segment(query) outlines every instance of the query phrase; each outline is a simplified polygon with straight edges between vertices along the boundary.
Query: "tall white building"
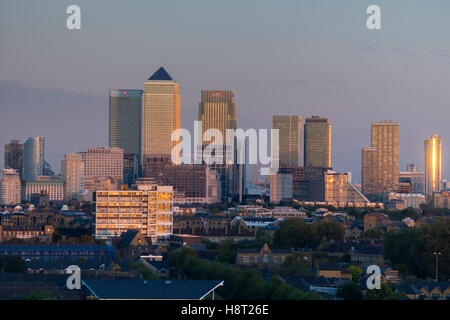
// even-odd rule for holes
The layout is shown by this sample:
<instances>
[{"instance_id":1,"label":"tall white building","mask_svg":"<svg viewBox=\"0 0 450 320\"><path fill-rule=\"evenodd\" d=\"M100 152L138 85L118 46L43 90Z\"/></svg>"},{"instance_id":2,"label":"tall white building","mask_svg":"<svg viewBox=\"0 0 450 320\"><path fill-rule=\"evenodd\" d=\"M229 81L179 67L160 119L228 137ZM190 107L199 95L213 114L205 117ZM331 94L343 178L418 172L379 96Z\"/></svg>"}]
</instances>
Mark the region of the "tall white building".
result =
<instances>
[{"instance_id":1,"label":"tall white building","mask_svg":"<svg viewBox=\"0 0 450 320\"><path fill-rule=\"evenodd\" d=\"M62 160L61 169L61 178L65 185L65 199L68 200L76 199L78 195L84 191L84 165L83 158L81 154L66 154Z\"/></svg>"},{"instance_id":2,"label":"tall white building","mask_svg":"<svg viewBox=\"0 0 450 320\"><path fill-rule=\"evenodd\" d=\"M13 169L2 169L0 177L0 204L7 205L19 204L21 201L21 183L20 176L17 170Z\"/></svg>"}]
</instances>

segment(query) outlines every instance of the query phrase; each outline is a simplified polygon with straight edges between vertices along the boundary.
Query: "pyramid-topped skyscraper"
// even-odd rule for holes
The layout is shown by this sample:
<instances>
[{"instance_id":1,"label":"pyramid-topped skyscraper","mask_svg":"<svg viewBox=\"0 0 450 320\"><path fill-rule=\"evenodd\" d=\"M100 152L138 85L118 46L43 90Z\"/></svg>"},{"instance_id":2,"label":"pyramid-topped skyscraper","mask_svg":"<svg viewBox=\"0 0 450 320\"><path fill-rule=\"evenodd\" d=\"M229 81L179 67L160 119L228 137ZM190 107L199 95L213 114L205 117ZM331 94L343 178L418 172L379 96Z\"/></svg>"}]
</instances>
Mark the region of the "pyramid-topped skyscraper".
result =
<instances>
[{"instance_id":1,"label":"pyramid-topped skyscraper","mask_svg":"<svg viewBox=\"0 0 450 320\"><path fill-rule=\"evenodd\" d=\"M146 164L151 159L159 157L170 157L172 150L179 142L179 138L175 141L171 141L172 132L180 127L181 116L180 115L180 95L178 89L178 85L162 66L146 81L142 101L142 163L144 177Z\"/></svg>"}]
</instances>

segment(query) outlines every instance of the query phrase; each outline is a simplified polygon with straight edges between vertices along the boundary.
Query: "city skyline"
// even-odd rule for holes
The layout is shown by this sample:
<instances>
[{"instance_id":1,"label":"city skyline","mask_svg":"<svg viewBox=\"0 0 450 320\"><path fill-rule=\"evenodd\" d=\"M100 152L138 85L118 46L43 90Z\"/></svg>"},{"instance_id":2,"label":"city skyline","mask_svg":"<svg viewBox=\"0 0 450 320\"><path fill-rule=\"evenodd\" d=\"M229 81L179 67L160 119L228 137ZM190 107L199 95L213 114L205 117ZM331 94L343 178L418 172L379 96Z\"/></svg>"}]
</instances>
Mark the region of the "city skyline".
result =
<instances>
[{"instance_id":1,"label":"city skyline","mask_svg":"<svg viewBox=\"0 0 450 320\"><path fill-rule=\"evenodd\" d=\"M110 0L108 8L84 1L79 2L84 14L83 27L78 33L67 30L58 17L65 9L64 4L44 0L38 5L18 1L1 5L2 31L0 37L5 44L0 55L2 73L0 77L1 109L0 144L5 145L11 140L39 136L46 137L46 160L59 172L60 162L64 155L93 147L108 146L108 90L112 88L129 88L142 89L146 77L162 64L180 84L181 104L181 127L191 129L195 120L201 90L211 88L234 90L238 106L237 128L270 128L272 114L296 114L305 118L316 114L329 119L333 123L332 140L332 168L340 172L352 172L354 181L360 181L360 151L370 138L368 130L371 122L385 120L397 121L400 125L400 168L411 162L416 163L419 171L423 171L423 139L437 133L442 139L442 177L448 179L450 174L448 140L449 98L446 85L449 81L450 46L441 42L445 30L449 30L449 20L441 13L416 2L411 6L405 6L405 0L394 3L379 1L383 11L383 30L373 34L364 26L366 1L353 1L340 5L323 1L313 4L306 2L287 2L284 8L268 2L256 7L241 3L239 12L218 3L211 3L200 10L198 5L178 4L191 20L203 15L211 24L209 29L193 24L185 28L187 21L177 14L168 28L171 38L148 31L164 22L172 8L171 4L155 4L152 9L127 15L130 9L119 7L119 2ZM116 39L125 34L128 42L145 34L150 41L135 41L135 49L131 50L100 44L99 39ZM124 17L133 17L123 31L106 19L93 20L93 16L117 17L123 8ZM53 51L49 56L47 47L37 44L29 23L36 24L43 41L51 44ZM412 25L396 19L406 13L418 22ZM252 13L258 17L250 26L244 18ZM91 47L96 48L87 63L83 58ZM14 124L20 122L26 123L21 133L14 129ZM216 9L222 9L223 17L211 20ZM225 22L234 16L237 23L227 29ZM80 48L80 56L69 53L68 48ZM222 49L226 41L239 50ZM266 47L267 36L275 40L274 46ZM39 21L37 16L52 16L48 21ZM449 2L440 1L442 7L449 7ZM17 47L21 55L10 50ZM31 57L29 47L35 48Z\"/></svg>"}]
</instances>

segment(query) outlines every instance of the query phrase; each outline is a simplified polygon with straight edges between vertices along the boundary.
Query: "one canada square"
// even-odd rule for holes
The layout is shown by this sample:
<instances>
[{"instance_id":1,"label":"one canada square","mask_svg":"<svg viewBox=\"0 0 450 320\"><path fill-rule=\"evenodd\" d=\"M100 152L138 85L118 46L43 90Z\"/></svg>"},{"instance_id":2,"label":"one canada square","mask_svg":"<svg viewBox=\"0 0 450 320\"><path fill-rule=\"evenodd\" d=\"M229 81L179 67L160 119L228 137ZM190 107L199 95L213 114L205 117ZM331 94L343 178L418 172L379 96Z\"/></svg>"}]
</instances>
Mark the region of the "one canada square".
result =
<instances>
[{"instance_id":1,"label":"one canada square","mask_svg":"<svg viewBox=\"0 0 450 320\"><path fill-rule=\"evenodd\" d=\"M162 66L145 82L144 92L142 98L142 146L141 150L143 171L145 172L146 163L150 158L157 157L171 157L173 148L179 144L179 137L172 140L172 134L175 130L180 128L180 123L181 119L180 114L180 95L178 89L178 85ZM179 160L179 152L175 152L176 157L175 162Z\"/></svg>"}]
</instances>

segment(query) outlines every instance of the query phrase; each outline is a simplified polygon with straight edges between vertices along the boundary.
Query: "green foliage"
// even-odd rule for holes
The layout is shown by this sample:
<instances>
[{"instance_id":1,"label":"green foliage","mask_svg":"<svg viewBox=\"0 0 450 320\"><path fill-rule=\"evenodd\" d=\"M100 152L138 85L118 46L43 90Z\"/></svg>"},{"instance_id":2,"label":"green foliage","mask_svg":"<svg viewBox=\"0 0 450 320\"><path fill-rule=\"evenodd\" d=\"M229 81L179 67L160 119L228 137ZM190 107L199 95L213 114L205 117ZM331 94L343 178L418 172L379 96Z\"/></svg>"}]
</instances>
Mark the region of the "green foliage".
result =
<instances>
[{"instance_id":1,"label":"green foliage","mask_svg":"<svg viewBox=\"0 0 450 320\"><path fill-rule=\"evenodd\" d=\"M283 269L282 273L284 274L293 275L310 275L310 267L309 265L306 261L306 256L304 253L300 252L295 252L291 255L286 257L286 258L283 264Z\"/></svg>"},{"instance_id":2,"label":"green foliage","mask_svg":"<svg viewBox=\"0 0 450 320\"><path fill-rule=\"evenodd\" d=\"M7 255L0 257L0 272L15 273L25 273L27 269L27 266L25 261L19 256L14 256Z\"/></svg>"},{"instance_id":3,"label":"green foliage","mask_svg":"<svg viewBox=\"0 0 450 320\"><path fill-rule=\"evenodd\" d=\"M158 278L152 271L141 262L139 261L133 261L128 264L128 268L132 270L137 270L142 276L144 280L157 280Z\"/></svg>"},{"instance_id":4,"label":"green foliage","mask_svg":"<svg viewBox=\"0 0 450 320\"><path fill-rule=\"evenodd\" d=\"M270 282L264 280L258 271L251 269L243 271L229 265L221 263L212 263L203 260L185 249L181 250L171 251L169 255L169 264L176 269L184 278L191 279L197 279L224 280L224 286L219 288L217 294L226 299L246 300L287 299L297 300L306 299L320 299L320 296L313 294L306 294L299 290L281 281L278 277L274 277Z\"/></svg>"},{"instance_id":5,"label":"green foliage","mask_svg":"<svg viewBox=\"0 0 450 320\"><path fill-rule=\"evenodd\" d=\"M393 266L402 273L415 276L421 278L433 277L435 273L435 256L432 254L437 251L442 253L439 257L439 275L441 279L448 279L450 276L450 241L450 220L443 218L432 224L416 228L409 228L396 232L390 232L385 235L384 240L384 257L392 262Z\"/></svg>"},{"instance_id":6,"label":"green foliage","mask_svg":"<svg viewBox=\"0 0 450 320\"><path fill-rule=\"evenodd\" d=\"M342 240L345 232L343 227L339 223L322 221L312 225L309 225L301 219L286 219L280 223L280 229L275 232L273 240L274 245L278 247L283 247L287 248L292 247L309 247L314 248L319 244L321 240Z\"/></svg>"},{"instance_id":7,"label":"green foliage","mask_svg":"<svg viewBox=\"0 0 450 320\"><path fill-rule=\"evenodd\" d=\"M312 225L311 229L312 229L313 236L316 237L320 240L343 240L344 238L345 231L342 225L339 224L339 223L323 221L323 220L319 222Z\"/></svg>"},{"instance_id":8,"label":"green foliage","mask_svg":"<svg viewBox=\"0 0 450 320\"><path fill-rule=\"evenodd\" d=\"M402 299L403 295L402 293L394 292L390 286L384 283L382 283L380 289L375 289L367 290L367 291L364 297L365 300L397 300Z\"/></svg>"},{"instance_id":9,"label":"green foliage","mask_svg":"<svg viewBox=\"0 0 450 320\"><path fill-rule=\"evenodd\" d=\"M344 284L340 287L339 288L337 292L337 296L342 298L345 300L362 300L364 296L359 288L353 281L349 281Z\"/></svg>"},{"instance_id":10,"label":"green foliage","mask_svg":"<svg viewBox=\"0 0 450 320\"><path fill-rule=\"evenodd\" d=\"M27 295L21 296L20 299L23 300L56 300L56 299L51 291L42 291L38 292L34 291L32 291Z\"/></svg>"},{"instance_id":11,"label":"green foliage","mask_svg":"<svg viewBox=\"0 0 450 320\"><path fill-rule=\"evenodd\" d=\"M374 229L370 229L368 230L362 234L362 238L365 239L382 239L383 235L383 232L380 230Z\"/></svg>"},{"instance_id":12,"label":"green foliage","mask_svg":"<svg viewBox=\"0 0 450 320\"><path fill-rule=\"evenodd\" d=\"M352 274L352 280L354 283L358 283L359 280L362 273L363 272L361 268L357 266L351 265L348 269Z\"/></svg>"},{"instance_id":13,"label":"green foliage","mask_svg":"<svg viewBox=\"0 0 450 320\"><path fill-rule=\"evenodd\" d=\"M268 232L265 230L261 228L258 228L256 232L255 241L255 245L257 248L261 248L266 242L269 246L270 247L272 247L272 240Z\"/></svg>"}]
</instances>

